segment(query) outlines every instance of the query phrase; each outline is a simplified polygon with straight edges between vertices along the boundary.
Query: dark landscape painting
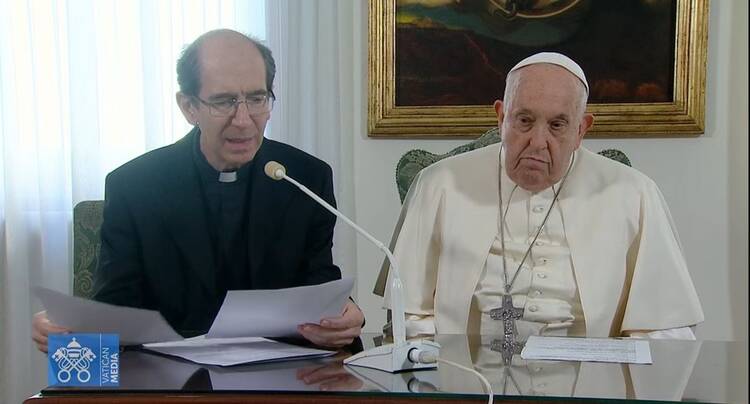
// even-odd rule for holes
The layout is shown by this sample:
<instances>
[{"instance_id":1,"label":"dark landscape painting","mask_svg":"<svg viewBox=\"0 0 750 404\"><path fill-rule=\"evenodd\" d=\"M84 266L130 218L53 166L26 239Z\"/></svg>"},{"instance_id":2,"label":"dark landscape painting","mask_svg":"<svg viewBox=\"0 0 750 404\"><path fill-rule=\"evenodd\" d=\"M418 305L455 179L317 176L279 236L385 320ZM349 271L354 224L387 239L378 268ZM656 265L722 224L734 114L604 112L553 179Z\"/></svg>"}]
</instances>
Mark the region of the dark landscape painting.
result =
<instances>
[{"instance_id":1,"label":"dark landscape painting","mask_svg":"<svg viewBox=\"0 0 750 404\"><path fill-rule=\"evenodd\" d=\"M503 95L506 72L520 59L540 51L561 52L576 60L586 72L591 90L589 104L673 102L674 63L677 0L397 0L395 47L395 106L433 106L488 105Z\"/></svg>"}]
</instances>

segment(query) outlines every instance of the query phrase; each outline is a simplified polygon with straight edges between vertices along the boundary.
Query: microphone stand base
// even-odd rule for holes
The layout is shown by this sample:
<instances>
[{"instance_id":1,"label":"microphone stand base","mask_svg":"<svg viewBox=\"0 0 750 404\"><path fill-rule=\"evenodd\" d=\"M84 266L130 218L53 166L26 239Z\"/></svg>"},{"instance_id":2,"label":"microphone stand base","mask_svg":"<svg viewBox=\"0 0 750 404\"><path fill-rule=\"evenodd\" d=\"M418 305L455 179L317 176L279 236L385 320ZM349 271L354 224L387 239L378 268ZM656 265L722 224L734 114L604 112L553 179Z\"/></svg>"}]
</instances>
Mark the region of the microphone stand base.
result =
<instances>
[{"instance_id":1,"label":"microphone stand base","mask_svg":"<svg viewBox=\"0 0 750 404\"><path fill-rule=\"evenodd\" d=\"M398 345L392 344L388 344L363 351L344 360L344 364L351 366L357 366L370 368L392 373L424 369L432 369L437 367L437 363L416 363L411 361L408 356L411 351L416 349L420 352L427 352L432 353L435 357L439 356L440 345L435 342L427 340L411 340Z\"/></svg>"}]
</instances>

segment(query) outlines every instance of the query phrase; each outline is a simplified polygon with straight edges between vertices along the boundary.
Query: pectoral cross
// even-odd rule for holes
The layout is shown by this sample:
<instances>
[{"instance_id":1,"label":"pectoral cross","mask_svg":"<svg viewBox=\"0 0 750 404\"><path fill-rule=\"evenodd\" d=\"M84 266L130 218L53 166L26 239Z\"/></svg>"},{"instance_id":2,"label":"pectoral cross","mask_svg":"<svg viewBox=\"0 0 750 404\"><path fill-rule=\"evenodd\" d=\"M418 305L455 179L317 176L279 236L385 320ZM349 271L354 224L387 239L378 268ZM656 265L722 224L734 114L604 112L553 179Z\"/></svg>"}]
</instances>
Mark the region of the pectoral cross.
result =
<instances>
[{"instance_id":1,"label":"pectoral cross","mask_svg":"<svg viewBox=\"0 0 750 404\"><path fill-rule=\"evenodd\" d=\"M519 354L523 344L516 341L517 332L515 321L523 316L523 308L513 307L512 296L506 293L503 297L501 307L490 310L490 317L494 320L503 320L503 338L499 347L493 342L492 350L499 351L502 353L503 360L506 365L509 365L514 354Z\"/></svg>"},{"instance_id":2,"label":"pectoral cross","mask_svg":"<svg viewBox=\"0 0 750 404\"><path fill-rule=\"evenodd\" d=\"M513 356L521 353L524 343L513 340L500 339L496 339L491 342L490 350L497 352L500 352L503 360L503 364L510 367L512 360Z\"/></svg>"}]
</instances>

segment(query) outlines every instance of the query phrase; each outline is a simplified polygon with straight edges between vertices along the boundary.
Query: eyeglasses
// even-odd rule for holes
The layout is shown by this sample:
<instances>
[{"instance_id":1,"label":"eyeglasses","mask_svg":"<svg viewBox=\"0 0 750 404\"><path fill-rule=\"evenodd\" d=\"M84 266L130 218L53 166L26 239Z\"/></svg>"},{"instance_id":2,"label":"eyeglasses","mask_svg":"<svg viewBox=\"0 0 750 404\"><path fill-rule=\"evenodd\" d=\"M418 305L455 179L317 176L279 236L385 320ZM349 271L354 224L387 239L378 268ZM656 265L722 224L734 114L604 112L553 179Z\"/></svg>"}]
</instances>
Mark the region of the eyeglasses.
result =
<instances>
[{"instance_id":1,"label":"eyeglasses","mask_svg":"<svg viewBox=\"0 0 750 404\"><path fill-rule=\"evenodd\" d=\"M244 103L250 116L262 115L271 111L275 100L275 96L271 90L266 93L250 95L243 100L233 97L209 102L204 100L197 96L192 96L208 107L210 116L218 117L225 117L234 116L237 112L239 104Z\"/></svg>"}]
</instances>

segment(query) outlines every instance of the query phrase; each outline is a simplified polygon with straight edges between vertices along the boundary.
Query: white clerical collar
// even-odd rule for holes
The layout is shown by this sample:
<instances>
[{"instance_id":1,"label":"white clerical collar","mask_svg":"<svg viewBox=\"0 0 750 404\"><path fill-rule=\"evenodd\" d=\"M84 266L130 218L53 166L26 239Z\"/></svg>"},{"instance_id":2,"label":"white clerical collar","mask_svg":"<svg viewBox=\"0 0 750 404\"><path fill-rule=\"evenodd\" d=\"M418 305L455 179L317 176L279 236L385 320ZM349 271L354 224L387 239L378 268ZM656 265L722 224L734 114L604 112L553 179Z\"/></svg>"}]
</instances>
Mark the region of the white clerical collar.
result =
<instances>
[{"instance_id":1,"label":"white clerical collar","mask_svg":"<svg viewBox=\"0 0 750 404\"><path fill-rule=\"evenodd\" d=\"M237 171L232 171L230 172L219 172L219 176L218 181L224 183L231 183L236 181L237 179Z\"/></svg>"}]
</instances>

